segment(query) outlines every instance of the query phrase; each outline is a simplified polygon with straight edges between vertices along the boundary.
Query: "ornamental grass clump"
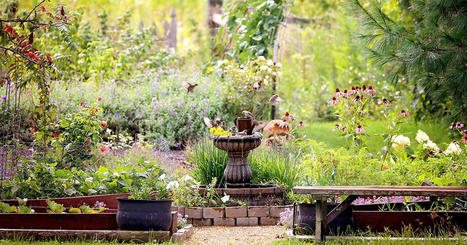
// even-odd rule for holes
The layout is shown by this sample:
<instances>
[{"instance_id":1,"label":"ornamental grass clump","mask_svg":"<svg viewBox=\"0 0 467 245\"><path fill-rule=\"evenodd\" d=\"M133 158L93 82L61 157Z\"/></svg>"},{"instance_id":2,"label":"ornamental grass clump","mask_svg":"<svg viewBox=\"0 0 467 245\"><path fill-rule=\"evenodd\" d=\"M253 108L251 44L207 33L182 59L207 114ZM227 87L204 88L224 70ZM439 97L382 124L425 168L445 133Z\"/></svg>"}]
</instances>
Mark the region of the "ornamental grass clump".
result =
<instances>
[{"instance_id":1,"label":"ornamental grass clump","mask_svg":"<svg viewBox=\"0 0 467 245\"><path fill-rule=\"evenodd\" d=\"M254 151L249 157L248 161L251 167L253 174L252 181L256 183L277 183L290 191L300 180L302 176L302 168L299 159L301 156L301 151L295 152L288 148L270 147L263 146Z\"/></svg>"},{"instance_id":2,"label":"ornamental grass clump","mask_svg":"<svg viewBox=\"0 0 467 245\"><path fill-rule=\"evenodd\" d=\"M227 163L227 152L217 149L209 138L206 138L201 141L193 146L191 150L188 153L188 160L194 165L193 176L200 184L209 185L214 178L218 179L217 180L215 186L218 187L225 185L225 181L223 177L224 171L226 167Z\"/></svg>"}]
</instances>

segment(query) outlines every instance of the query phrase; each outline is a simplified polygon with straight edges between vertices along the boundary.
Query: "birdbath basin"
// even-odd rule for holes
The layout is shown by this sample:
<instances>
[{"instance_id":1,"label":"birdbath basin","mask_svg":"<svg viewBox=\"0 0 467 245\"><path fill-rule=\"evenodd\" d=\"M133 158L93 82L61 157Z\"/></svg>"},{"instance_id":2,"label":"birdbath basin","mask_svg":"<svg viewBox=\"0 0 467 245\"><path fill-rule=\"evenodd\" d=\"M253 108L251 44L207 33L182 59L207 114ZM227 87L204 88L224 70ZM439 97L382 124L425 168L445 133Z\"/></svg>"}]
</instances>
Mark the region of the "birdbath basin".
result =
<instances>
[{"instance_id":1,"label":"birdbath basin","mask_svg":"<svg viewBox=\"0 0 467 245\"><path fill-rule=\"evenodd\" d=\"M225 170L224 171L224 178L226 181L228 187L249 187L252 176L252 172L247 160L249 152L254 149L258 147L261 143L262 135L258 133L255 133L251 135L217 136L212 137L214 145L219 149L227 151L228 157L228 162Z\"/></svg>"}]
</instances>

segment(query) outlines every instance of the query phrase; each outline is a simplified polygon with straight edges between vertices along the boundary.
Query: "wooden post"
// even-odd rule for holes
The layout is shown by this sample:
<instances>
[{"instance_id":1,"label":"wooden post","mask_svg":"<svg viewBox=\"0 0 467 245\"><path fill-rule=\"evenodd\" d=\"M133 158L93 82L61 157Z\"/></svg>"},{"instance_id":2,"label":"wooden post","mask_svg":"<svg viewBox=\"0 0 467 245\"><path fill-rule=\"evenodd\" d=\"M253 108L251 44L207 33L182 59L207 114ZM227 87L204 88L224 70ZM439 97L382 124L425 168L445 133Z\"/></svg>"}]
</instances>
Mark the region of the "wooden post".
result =
<instances>
[{"instance_id":1,"label":"wooden post","mask_svg":"<svg viewBox=\"0 0 467 245\"><path fill-rule=\"evenodd\" d=\"M172 8L171 11L170 16L171 20L170 21L170 25L168 33L168 45L169 49L173 49L173 51L176 51L177 49L177 24L175 8Z\"/></svg>"},{"instance_id":2,"label":"wooden post","mask_svg":"<svg viewBox=\"0 0 467 245\"><path fill-rule=\"evenodd\" d=\"M317 243L319 243L323 241L325 241L326 230L327 220L326 222L327 210L327 202L326 198L322 197L321 198L316 200L316 216L315 235L315 239Z\"/></svg>"},{"instance_id":3,"label":"wooden post","mask_svg":"<svg viewBox=\"0 0 467 245\"><path fill-rule=\"evenodd\" d=\"M278 51L279 47L279 43L277 37L276 38L274 42L273 53L273 62L275 66L277 63ZM277 76L275 75L272 80L272 93L275 94L276 94L276 84ZM271 118L269 119L274 120L275 118L276 107L275 105L271 105Z\"/></svg>"},{"instance_id":4,"label":"wooden post","mask_svg":"<svg viewBox=\"0 0 467 245\"><path fill-rule=\"evenodd\" d=\"M207 23L211 37L213 38L216 36L218 28L220 27L219 18L216 18L222 15L222 10L223 0L207 0Z\"/></svg>"}]
</instances>

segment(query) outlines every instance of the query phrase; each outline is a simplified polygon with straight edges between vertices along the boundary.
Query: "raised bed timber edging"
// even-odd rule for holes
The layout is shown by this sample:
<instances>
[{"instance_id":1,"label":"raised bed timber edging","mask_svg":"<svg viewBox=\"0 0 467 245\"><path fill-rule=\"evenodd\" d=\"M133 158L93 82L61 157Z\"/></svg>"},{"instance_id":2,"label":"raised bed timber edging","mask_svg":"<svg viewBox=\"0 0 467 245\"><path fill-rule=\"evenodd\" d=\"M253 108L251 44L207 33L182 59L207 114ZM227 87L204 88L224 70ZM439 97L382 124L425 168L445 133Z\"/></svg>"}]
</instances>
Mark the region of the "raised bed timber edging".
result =
<instances>
[{"instance_id":1,"label":"raised bed timber edging","mask_svg":"<svg viewBox=\"0 0 467 245\"><path fill-rule=\"evenodd\" d=\"M253 206L219 207L172 207L172 211L178 211L178 213L187 218L187 223L192 224L195 226L246 226L269 225L276 225L280 219L280 213L288 209L293 209L293 205L286 205L284 206Z\"/></svg>"},{"instance_id":2,"label":"raised bed timber edging","mask_svg":"<svg viewBox=\"0 0 467 245\"><path fill-rule=\"evenodd\" d=\"M168 242L171 238L173 242L182 242L189 238L193 235L193 229L192 225L187 225L173 234L169 231L139 231L117 230L75 230L53 229L0 229L0 239L26 239L24 240L34 239L39 240L50 239L54 240L58 238L66 240L70 240L74 241L79 240L101 240L135 242Z\"/></svg>"}]
</instances>

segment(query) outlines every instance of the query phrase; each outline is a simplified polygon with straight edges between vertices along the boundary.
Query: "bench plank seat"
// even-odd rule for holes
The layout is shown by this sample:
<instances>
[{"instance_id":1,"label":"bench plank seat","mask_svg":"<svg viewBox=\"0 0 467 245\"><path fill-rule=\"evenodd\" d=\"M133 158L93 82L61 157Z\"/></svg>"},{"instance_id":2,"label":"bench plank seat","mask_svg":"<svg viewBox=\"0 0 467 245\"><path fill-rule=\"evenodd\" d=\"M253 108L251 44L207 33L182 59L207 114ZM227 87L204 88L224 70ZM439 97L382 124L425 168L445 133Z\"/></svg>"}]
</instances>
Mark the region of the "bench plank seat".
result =
<instances>
[{"instance_id":1,"label":"bench plank seat","mask_svg":"<svg viewBox=\"0 0 467 245\"><path fill-rule=\"evenodd\" d=\"M467 197L467 186L396 186L299 186L293 188L293 194L307 194L317 196L349 195L366 196L429 196L444 197L448 196L453 197Z\"/></svg>"}]
</instances>

